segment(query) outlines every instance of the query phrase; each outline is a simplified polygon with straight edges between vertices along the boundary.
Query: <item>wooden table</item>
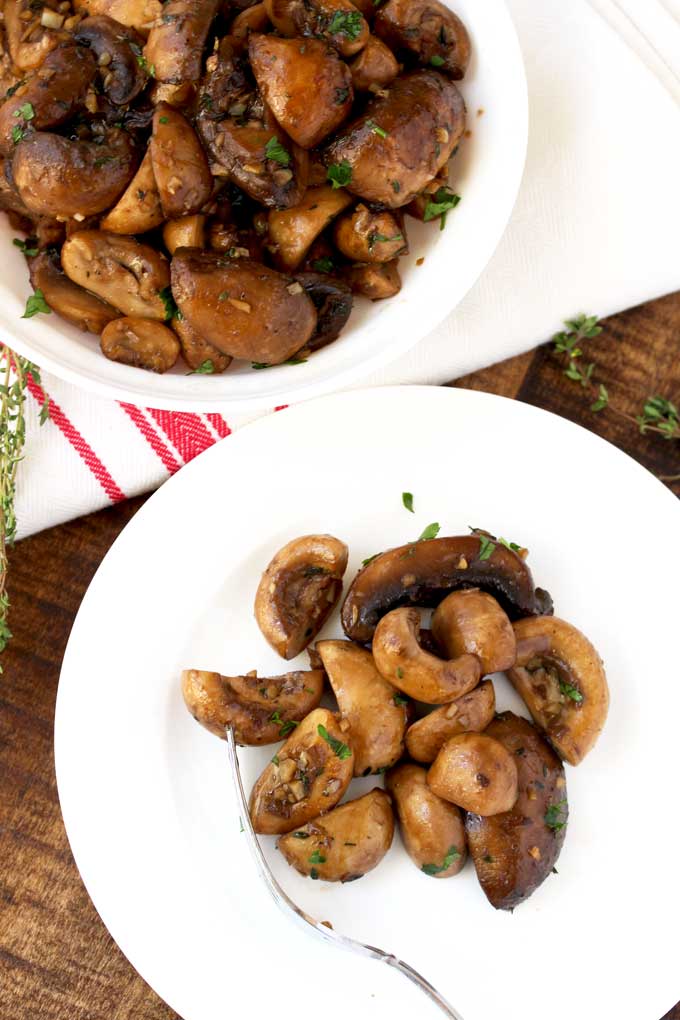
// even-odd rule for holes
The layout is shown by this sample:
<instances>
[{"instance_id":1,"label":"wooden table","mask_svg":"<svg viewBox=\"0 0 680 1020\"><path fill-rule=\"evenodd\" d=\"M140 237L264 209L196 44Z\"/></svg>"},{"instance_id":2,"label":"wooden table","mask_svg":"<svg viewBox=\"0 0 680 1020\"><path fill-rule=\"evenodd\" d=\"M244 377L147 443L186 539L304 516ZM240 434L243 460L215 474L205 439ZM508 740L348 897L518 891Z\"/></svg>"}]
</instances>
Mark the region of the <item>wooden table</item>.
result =
<instances>
[{"instance_id":1,"label":"wooden table","mask_svg":"<svg viewBox=\"0 0 680 1020\"><path fill-rule=\"evenodd\" d=\"M0 1016L9 1020L173 1020L177 1015L160 1001L126 961L102 925L82 885L71 856L58 805L52 750L53 715L60 665L73 619L91 578L109 546L145 499L141 498L40 534L21 543L12 553L10 572L13 640L3 657L4 675L0 680L0 983ZM588 345L589 359L598 363L594 375L604 382L619 409L636 415L644 398L654 392L680 402L680 292L608 319L603 335ZM680 476L680 443L642 435L622 416L606 411L597 416L589 410L591 400L579 384L565 378L562 363L548 345L452 384L503 394L552 410L599 433L638 459L657 475ZM680 1020L680 1002L664 1019ZM668 485L680 496L680 477Z\"/></svg>"}]
</instances>

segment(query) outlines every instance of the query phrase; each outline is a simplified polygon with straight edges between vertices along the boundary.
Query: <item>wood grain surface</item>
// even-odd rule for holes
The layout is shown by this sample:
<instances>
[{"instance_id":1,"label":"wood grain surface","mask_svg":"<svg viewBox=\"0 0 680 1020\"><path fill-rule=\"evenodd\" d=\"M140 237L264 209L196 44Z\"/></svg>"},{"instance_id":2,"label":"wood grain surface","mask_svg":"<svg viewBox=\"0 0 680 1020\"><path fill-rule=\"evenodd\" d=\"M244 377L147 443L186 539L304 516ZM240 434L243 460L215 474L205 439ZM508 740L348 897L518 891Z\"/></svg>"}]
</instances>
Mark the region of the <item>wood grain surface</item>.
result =
<instances>
[{"instance_id":1,"label":"wood grain surface","mask_svg":"<svg viewBox=\"0 0 680 1020\"><path fill-rule=\"evenodd\" d=\"M141 498L40 534L20 543L10 555L10 584L14 638L3 657L4 674L0 679L0 1016L5 1020L174 1020L177 1015L164 1005L129 965L103 927L81 883L72 858L59 811L53 763L52 730L59 669L73 619L90 580L111 543L145 500ZM588 346L589 358L598 364L593 376L606 384L615 407L634 416L647 396L655 392L680 403L680 292L608 319L604 333ZM555 411L606 437L658 475L680 475L680 442L668 442L656 436L643 436L626 420L610 410L595 416L589 409L591 400L578 384L564 378L562 362L547 345L533 352L452 383L513 397ZM680 1003L663 1019L680 1020ZM680 496L679 478L668 485ZM583 1016L582 1020L611 1020L607 1017Z\"/></svg>"}]
</instances>

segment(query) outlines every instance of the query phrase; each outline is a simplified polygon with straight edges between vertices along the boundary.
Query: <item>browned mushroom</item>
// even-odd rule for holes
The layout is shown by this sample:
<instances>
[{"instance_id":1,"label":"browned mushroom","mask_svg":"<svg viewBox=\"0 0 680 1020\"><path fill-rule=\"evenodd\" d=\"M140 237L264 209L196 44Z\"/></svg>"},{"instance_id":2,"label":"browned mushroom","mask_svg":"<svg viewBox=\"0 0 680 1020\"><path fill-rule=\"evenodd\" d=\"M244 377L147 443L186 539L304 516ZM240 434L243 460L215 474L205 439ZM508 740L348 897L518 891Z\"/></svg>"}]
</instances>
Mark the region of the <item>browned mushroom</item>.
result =
<instances>
[{"instance_id":1,"label":"browned mushroom","mask_svg":"<svg viewBox=\"0 0 680 1020\"><path fill-rule=\"evenodd\" d=\"M452 593L439 603L432 618L431 627L434 639L450 659L466 652L478 656L482 665L483 673L492 673L509 669L515 663L516 643L514 631L507 615L491 595L477 589L464 589Z\"/></svg>"},{"instance_id":2,"label":"browned mushroom","mask_svg":"<svg viewBox=\"0 0 680 1020\"><path fill-rule=\"evenodd\" d=\"M398 294L402 286L398 266L398 260L394 259L386 263L375 263L367 264L357 263L347 268L343 274L353 293L366 297L373 301L386 299Z\"/></svg>"},{"instance_id":3,"label":"browned mushroom","mask_svg":"<svg viewBox=\"0 0 680 1020\"><path fill-rule=\"evenodd\" d=\"M185 318L174 317L171 323L173 329L179 340L182 354L190 369L201 374L220 374L228 368L232 360L231 356L225 355L202 337L190 324Z\"/></svg>"},{"instance_id":4,"label":"browned mushroom","mask_svg":"<svg viewBox=\"0 0 680 1020\"><path fill-rule=\"evenodd\" d=\"M303 355L305 351L314 351L324 346L337 338L346 324L351 313L353 301L351 290L342 280L317 272L295 273L295 278L302 286L314 304L317 312L317 323L315 331L305 347L298 354Z\"/></svg>"},{"instance_id":5,"label":"browned mushroom","mask_svg":"<svg viewBox=\"0 0 680 1020\"><path fill-rule=\"evenodd\" d=\"M114 129L102 143L71 140L49 132L39 132L20 141L16 147L12 163L13 180L23 201L31 211L42 215L81 218L101 212L112 205L124 190L134 174L136 161L130 137L125 131Z\"/></svg>"},{"instance_id":6,"label":"browned mushroom","mask_svg":"<svg viewBox=\"0 0 680 1020\"><path fill-rule=\"evenodd\" d=\"M468 32L459 17L439 0L389 0L378 8L374 23L374 31L400 57L414 57L420 65L436 67L456 80L463 78L468 67L471 46Z\"/></svg>"},{"instance_id":7,"label":"browned mushroom","mask_svg":"<svg viewBox=\"0 0 680 1020\"><path fill-rule=\"evenodd\" d=\"M298 282L247 258L231 259L227 256L187 249L178 249L172 260L172 293L181 313L202 337L225 354L263 364L279 364L286 361L310 339L316 327L316 314L314 306Z\"/></svg>"},{"instance_id":8,"label":"browned mushroom","mask_svg":"<svg viewBox=\"0 0 680 1020\"><path fill-rule=\"evenodd\" d=\"M393 208L407 204L449 159L462 136L465 126L465 106L462 96L453 82L433 70L421 70L404 75L393 81L385 96L377 95L369 101L363 113L340 131L326 149L324 156L327 165L346 167L343 181L348 189L363 198Z\"/></svg>"},{"instance_id":9,"label":"browned mushroom","mask_svg":"<svg viewBox=\"0 0 680 1020\"><path fill-rule=\"evenodd\" d=\"M248 7L237 14L232 23L230 30L230 35L237 39L246 38L253 32L263 32L271 27L264 2L260 2Z\"/></svg>"},{"instance_id":10,"label":"browned mushroom","mask_svg":"<svg viewBox=\"0 0 680 1020\"><path fill-rule=\"evenodd\" d=\"M333 47L317 39L284 39L272 35L252 34L249 39L248 50L252 69L263 97L281 126L296 143L306 149L315 147L345 119L353 103L353 90L350 72ZM310 104L310 95L314 95L314 102Z\"/></svg>"},{"instance_id":11,"label":"browned mushroom","mask_svg":"<svg viewBox=\"0 0 680 1020\"><path fill-rule=\"evenodd\" d=\"M112 18L104 15L86 18L77 26L75 37L79 42L89 47L96 57L100 73L103 92L115 106L123 106L132 102L144 88L147 82L147 75L142 66L141 56L144 38L132 28L123 26Z\"/></svg>"},{"instance_id":12,"label":"browned mushroom","mask_svg":"<svg viewBox=\"0 0 680 1020\"><path fill-rule=\"evenodd\" d=\"M197 721L212 733L224 739L227 725L232 725L237 744L254 746L274 743L287 736L319 704L325 683L323 670L295 671L271 678L258 677L256 670L245 675L227 676L214 672L191 669L183 671L181 679L183 696L186 706Z\"/></svg>"},{"instance_id":13,"label":"browned mushroom","mask_svg":"<svg viewBox=\"0 0 680 1020\"><path fill-rule=\"evenodd\" d=\"M174 332L166 326L156 320L131 317L123 317L111 321L104 329L101 335L101 351L109 360L159 373L163 373L173 367L179 355L180 345Z\"/></svg>"},{"instance_id":14,"label":"browned mushroom","mask_svg":"<svg viewBox=\"0 0 680 1020\"><path fill-rule=\"evenodd\" d=\"M375 663L381 675L409 696L429 704L442 704L455 700L475 687L481 676L481 663L475 655L463 654L450 661L442 660L424 649L419 643L420 613L415 608L398 608L386 614L379 622L373 635L372 650Z\"/></svg>"},{"instance_id":15,"label":"browned mushroom","mask_svg":"<svg viewBox=\"0 0 680 1020\"><path fill-rule=\"evenodd\" d=\"M389 771L386 777L386 788L394 799L398 817L400 830L406 851L414 862L426 875L442 879L452 877L461 871L466 861L467 855L464 825L461 811L457 806L437 796L428 786L426 770L416 765L402 764Z\"/></svg>"},{"instance_id":16,"label":"browned mushroom","mask_svg":"<svg viewBox=\"0 0 680 1020\"><path fill-rule=\"evenodd\" d=\"M495 709L495 694L492 682L488 679L471 691L457 699L434 710L411 725L406 732L406 747L409 754L415 761L432 763L443 746L449 738L463 732L482 732L493 718Z\"/></svg>"},{"instance_id":17,"label":"browned mushroom","mask_svg":"<svg viewBox=\"0 0 680 1020\"><path fill-rule=\"evenodd\" d=\"M336 189L329 185L322 186L308 189L303 199L294 208L272 211L269 215L268 224L269 236L268 245L277 266L285 271L292 271L298 268L314 240L353 199L344 189Z\"/></svg>"},{"instance_id":18,"label":"browned mushroom","mask_svg":"<svg viewBox=\"0 0 680 1020\"><path fill-rule=\"evenodd\" d=\"M49 52L63 41L69 41L69 34L62 28L65 17L56 12L57 16L54 29L42 25L43 4L37 4L32 0L5 0L3 7L4 20L10 56L15 67L21 71L31 70L40 66Z\"/></svg>"},{"instance_id":19,"label":"browned mushroom","mask_svg":"<svg viewBox=\"0 0 680 1020\"><path fill-rule=\"evenodd\" d=\"M150 150L154 176L160 197L161 207L166 218L174 218L197 213L210 197L212 190L212 178L205 153L193 129L184 116L168 104L160 102L154 114Z\"/></svg>"},{"instance_id":20,"label":"browned mushroom","mask_svg":"<svg viewBox=\"0 0 680 1020\"><path fill-rule=\"evenodd\" d=\"M390 550L375 557L358 573L346 595L342 611L342 624L348 637L361 643L370 641L379 618L394 608L403 605L437 606L449 592L460 588L477 587L492 594L511 618L549 613L553 610L550 596L539 588L535 590L531 573L524 560L511 549L483 534L474 533L468 536L445 537L416 542Z\"/></svg>"},{"instance_id":21,"label":"browned mushroom","mask_svg":"<svg viewBox=\"0 0 680 1020\"><path fill-rule=\"evenodd\" d=\"M100 220L100 229L119 234L137 234L144 233L160 225L163 221L164 216L156 183L151 160L151 153L147 150L139 167L127 188L113 208Z\"/></svg>"},{"instance_id":22,"label":"browned mushroom","mask_svg":"<svg viewBox=\"0 0 680 1020\"><path fill-rule=\"evenodd\" d=\"M379 39L375 36L371 35L362 51L350 61L349 65L354 88L358 91L376 91L386 88L396 78L399 71L399 65L391 50Z\"/></svg>"},{"instance_id":23,"label":"browned mushroom","mask_svg":"<svg viewBox=\"0 0 680 1020\"><path fill-rule=\"evenodd\" d=\"M347 564L348 549L344 543L330 535L306 535L290 541L277 552L262 575L255 598L255 615L259 628L270 645L285 659L292 659L302 651L318 633L336 604L342 592L342 580Z\"/></svg>"},{"instance_id":24,"label":"browned mushroom","mask_svg":"<svg viewBox=\"0 0 680 1020\"><path fill-rule=\"evenodd\" d=\"M265 5L271 22L282 36L299 36L321 38L331 43L343 57L349 57L360 51L367 42L369 35L368 25L362 14L350 0L265 0Z\"/></svg>"},{"instance_id":25,"label":"browned mushroom","mask_svg":"<svg viewBox=\"0 0 680 1020\"><path fill-rule=\"evenodd\" d=\"M572 765L578 765L595 744L606 721L609 703L609 691L602 660L593 645L577 628L560 618L540 618L519 620L514 625L517 642L517 662L508 672L508 677L528 707L536 724L545 735L561 757Z\"/></svg>"},{"instance_id":26,"label":"browned mushroom","mask_svg":"<svg viewBox=\"0 0 680 1020\"><path fill-rule=\"evenodd\" d=\"M399 255L408 253L408 244L403 223L398 219L399 215L387 210L371 210L363 203L359 203L350 211L338 218L334 225L333 234L335 245L341 253L354 262L371 263L384 263L389 262Z\"/></svg>"},{"instance_id":27,"label":"browned mushroom","mask_svg":"<svg viewBox=\"0 0 680 1020\"><path fill-rule=\"evenodd\" d=\"M75 10L88 16L105 15L125 26L133 28L146 37L151 29L160 20L165 9L161 0L72 0Z\"/></svg>"},{"instance_id":28,"label":"browned mushroom","mask_svg":"<svg viewBox=\"0 0 680 1020\"><path fill-rule=\"evenodd\" d=\"M119 317L118 310L68 279L61 269L57 254L53 251L45 251L30 259L29 263L31 284L34 290L40 290L50 308L61 317L83 330L99 335L109 322Z\"/></svg>"},{"instance_id":29,"label":"browned mushroom","mask_svg":"<svg viewBox=\"0 0 680 1020\"><path fill-rule=\"evenodd\" d=\"M249 808L254 831L264 834L281 834L295 830L333 808L341 799L350 783L353 772L353 754L348 736L349 724L327 709L317 708L308 714L294 730L260 776L251 792Z\"/></svg>"},{"instance_id":30,"label":"browned mushroom","mask_svg":"<svg viewBox=\"0 0 680 1020\"><path fill-rule=\"evenodd\" d=\"M404 745L404 734L407 722L406 701L400 694L398 689L380 675L369 651L351 642L339 640L317 641L316 647L343 716L349 721L354 753L354 774L358 776L379 772L392 765L402 756Z\"/></svg>"},{"instance_id":31,"label":"browned mushroom","mask_svg":"<svg viewBox=\"0 0 680 1020\"><path fill-rule=\"evenodd\" d=\"M499 814L511 810L518 797L518 778L515 757L498 741L487 734L465 732L449 738L440 750L427 775L428 785L438 796L455 804L467 811L484 816Z\"/></svg>"},{"instance_id":32,"label":"browned mushroom","mask_svg":"<svg viewBox=\"0 0 680 1020\"><path fill-rule=\"evenodd\" d=\"M198 82L201 75L202 56L209 30L220 5L219 0L167 0L163 4L160 15L154 22L145 47L144 56L158 82L177 84Z\"/></svg>"},{"instance_id":33,"label":"browned mushroom","mask_svg":"<svg viewBox=\"0 0 680 1020\"><path fill-rule=\"evenodd\" d=\"M350 882L360 878L378 865L390 848L394 832L394 818L389 795L382 790L376 788L360 798L354 799L307 823L299 829L278 838L277 847L292 866L302 875L326 881Z\"/></svg>"},{"instance_id":34,"label":"browned mushroom","mask_svg":"<svg viewBox=\"0 0 680 1020\"><path fill-rule=\"evenodd\" d=\"M83 105L88 88L95 77L96 69L95 61L91 53L71 41L61 43L46 56L40 70L30 75L0 106L0 152L10 154L29 128L39 130L58 126L69 120Z\"/></svg>"},{"instance_id":35,"label":"browned mushroom","mask_svg":"<svg viewBox=\"0 0 680 1020\"><path fill-rule=\"evenodd\" d=\"M168 220L163 227L163 240L170 254L174 254L177 249L182 247L195 248L205 248L205 214L193 214L174 219Z\"/></svg>"},{"instance_id":36,"label":"browned mushroom","mask_svg":"<svg viewBox=\"0 0 680 1020\"><path fill-rule=\"evenodd\" d=\"M556 755L531 724L509 712L504 712L490 724L486 733L500 743L514 757L518 775L519 796L512 810L489 817L469 813L465 819L469 849L484 893L495 908L511 910L528 898L553 870L564 841L568 816L566 782L562 765Z\"/></svg>"}]
</instances>

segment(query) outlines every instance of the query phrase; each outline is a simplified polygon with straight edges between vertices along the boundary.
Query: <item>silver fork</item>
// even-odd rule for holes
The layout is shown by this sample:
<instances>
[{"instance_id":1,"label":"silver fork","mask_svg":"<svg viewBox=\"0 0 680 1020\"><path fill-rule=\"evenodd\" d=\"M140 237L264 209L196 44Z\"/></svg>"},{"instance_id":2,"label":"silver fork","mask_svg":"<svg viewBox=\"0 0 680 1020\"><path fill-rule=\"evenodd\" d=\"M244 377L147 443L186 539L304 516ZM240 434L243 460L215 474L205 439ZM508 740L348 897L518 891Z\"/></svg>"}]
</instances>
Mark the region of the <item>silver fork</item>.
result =
<instances>
[{"instance_id":1,"label":"silver fork","mask_svg":"<svg viewBox=\"0 0 680 1020\"><path fill-rule=\"evenodd\" d=\"M337 933L307 913L290 899L272 874L252 826L241 776L236 743L232 726L227 726L226 733L228 754L234 788L241 815L242 825L247 838L249 848L259 872L273 900L282 912L309 933L336 947L368 957L393 967L414 984L451 1020L462 1020L461 1016L432 985L412 967L392 954Z\"/></svg>"}]
</instances>

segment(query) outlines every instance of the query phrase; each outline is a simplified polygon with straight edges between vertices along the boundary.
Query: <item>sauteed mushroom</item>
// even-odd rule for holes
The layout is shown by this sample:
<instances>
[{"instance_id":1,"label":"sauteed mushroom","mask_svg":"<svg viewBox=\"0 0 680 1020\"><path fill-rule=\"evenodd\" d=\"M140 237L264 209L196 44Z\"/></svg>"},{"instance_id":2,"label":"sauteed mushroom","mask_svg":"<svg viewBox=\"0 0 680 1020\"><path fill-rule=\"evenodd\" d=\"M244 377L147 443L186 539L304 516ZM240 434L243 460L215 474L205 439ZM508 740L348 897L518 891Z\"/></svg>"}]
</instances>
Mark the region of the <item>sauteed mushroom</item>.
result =
<instances>
[{"instance_id":1,"label":"sauteed mushroom","mask_svg":"<svg viewBox=\"0 0 680 1020\"><path fill-rule=\"evenodd\" d=\"M89 16L100 15L105 15L125 26L133 28L145 36L157 21L159 21L164 10L161 0L72 0L75 10Z\"/></svg>"},{"instance_id":2,"label":"sauteed mushroom","mask_svg":"<svg viewBox=\"0 0 680 1020\"><path fill-rule=\"evenodd\" d=\"M429 876L443 879L455 876L463 869L467 856L465 832L462 814L457 806L437 796L428 786L426 770L416 765L402 764L389 771L386 777L386 788L394 799L402 838L406 851L419 869Z\"/></svg>"},{"instance_id":3,"label":"sauteed mushroom","mask_svg":"<svg viewBox=\"0 0 680 1020\"><path fill-rule=\"evenodd\" d=\"M29 263L31 284L34 290L41 290L49 307L63 318L85 331L100 335L108 323L119 316L118 310L68 279L61 269L56 253L47 250L32 258Z\"/></svg>"},{"instance_id":4,"label":"sauteed mushroom","mask_svg":"<svg viewBox=\"0 0 680 1020\"><path fill-rule=\"evenodd\" d=\"M43 26L41 22L42 4L38 5L32 0L5 0L3 7L4 18L8 47L13 64L21 71L31 70L40 66L49 52L70 36L64 31Z\"/></svg>"},{"instance_id":5,"label":"sauteed mushroom","mask_svg":"<svg viewBox=\"0 0 680 1020\"><path fill-rule=\"evenodd\" d=\"M411 697L430 704L442 704L456 699L474 688L481 677L481 663L475 655L463 654L450 661L442 660L421 647L418 640L420 628L420 613L414 608L398 608L386 614L377 625L373 638L372 649L376 666L383 677Z\"/></svg>"},{"instance_id":6,"label":"sauteed mushroom","mask_svg":"<svg viewBox=\"0 0 680 1020\"><path fill-rule=\"evenodd\" d=\"M294 271L302 262L313 242L341 211L351 203L352 197L343 189L334 189L330 184L307 189L304 198L294 207L270 212L268 220L268 247L278 267L286 271Z\"/></svg>"},{"instance_id":7,"label":"sauteed mushroom","mask_svg":"<svg viewBox=\"0 0 680 1020\"><path fill-rule=\"evenodd\" d=\"M292 540L276 553L263 574L255 597L255 618L267 642L285 659L292 659L302 651L318 633L336 604L342 591L342 580L347 564L348 549L344 543L330 535L309 535Z\"/></svg>"},{"instance_id":8,"label":"sauteed mushroom","mask_svg":"<svg viewBox=\"0 0 680 1020\"><path fill-rule=\"evenodd\" d=\"M366 297L373 301L386 299L398 294L402 286L396 258L390 262L378 264L356 264L348 268L344 274L351 288L352 292Z\"/></svg>"},{"instance_id":9,"label":"sauteed mushroom","mask_svg":"<svg viewBox=\"0 0 680 1020\"><path fill-rule=\"evenodd\" d=\"M317 642L316 647L341 711L349 723L354 753L354 774L358 776L381 771L398 761L404 750L404 734L407 721L406 700L399 694L399 690L380 675L369 651L348 641L327 640Z\"/></svg>"},{"instance_id":10,"label":"sauteed mushroom","mask_svg":"<svg viewBox=\"0 0 680 1020\"><path fill-rule=\"evenodd\" d=\"M464 24L451 10L438 0L390 0L379 8L374 21L374 31L397 54L404 57L414 57L422 66L435 66L455 80L464 78L470 58L470 40Z\"/></svg>"},{"instance_id":11,"label":"sauteed mushroom","mask_svg":"<svg viewBox=\"0 0 680 1020\"><path fill-rule=\"evenodd\" d=\"M508 677L528 707L535 722L561 757L572 765L578 765L595 744L605 723L608 711L609 693L606 676L600 656L589 640L574 626L561 619L552 617L520 620L513 625L518 644L516 665L508 673Z\"/></svg>"},{"instance_id":12,"label":"sauteed mushroom","mask_svg":"<svg viewBox=\"0 0 680 1020\"><path fill-rule=\"evenodd\" d=\"M518 774L519 797L511 811L489 817L469 813L465 819L469 849L484 893L495 908L511 910L530 896L552 871L564 841L568 816L566 784L563 767L556 755L531 724L509 712L504 712L491 723L487 730L488 735L501 743L514 758Z\"/></svg>"},{"instance_id":13,"label":"sauteed mushroom","mask_svg":"<svg viewBox=\"0 0 680 1020\"><path fill-rule=\"evenodd\" d=\"M102 15L85 18L77 27L74 37L81 43L89 47L97 59L103 91L114 106L124 106L132 102L144 88L148 79L139 59L145 38L130 27L125 27L110 17Z\"/></svg>"},{"instance_id":14,"label":"sauteed mushroom","mask_svg":"<svg viewBox=\"0 0 680 1020\"><path fill-rule=\"evenodd\" d=\"M399 72L399 65L391 50L379 39L375 36L371 35L362 51L350 61L349 66L354 87L357 91L376 91L389 85L397 76Z\"/></svg>"},{"instance_id":15,"label":"sauteed mushroom","mask_svg":"<svg viewBox=\"0 0 680 1020\"><path fill-rule=\"evenodd\" d=\"M364 203L358 203L352 211L344 214L335 222L333 233L335 245L342 254L353 261L367 263L388 263L398 255L408 253L408 245L403 222L399 221L394 213L386 210L371 211Z\"/></svg>"},{"instance_id":16,"label":"sauteed mushroom","mask_svg":"<svg viewBox=\"0 0 680 1020\"><path fill-rule=\"evenodd\" d=\"M167 0L163 4L160 15L154 22L145 47L144 55L158 82L176 84L198 82L201 75L201 63L203 52L210 27L220 5L219 0Z\"/></svg>"},{"instance_id":17,"label":"sauteed mushroom","mask_svg":"<svg viewBox=\"0 0 680 1020\"><path fill-rule=\"evenodd\" d=\"M302 286L314 304L317 312L317 325L314 333L308 342L305 349L301 349L300 354L307 350L311 351L316 350L335 339L339 336L352 311L352 296L350 288L341 280L323 274L311 272L295 273L295 278Z\"/></svg>"},{"instance_id":18,"label":"sauteed mushroom","mask_svg":"<svg viewBox=\"0 0 680 1020\"><path fill-rule=\"evenodd\" d=\"M308 714L288 738L257 780L250 797L250 814L255 831L264 834L281 834L295 830L335 807L346 791L353 775L353 755L348 736L349 724L326 709L318 708Z\"/></svg>"},{"instance_id":19,"label":"sauteed mushroom","mask_svg":"<svg viewBox=\"0 0 680 1020\"><path fill-rule=\"evenodd\" d=\"M410 756L418 762L432 763L441 749L450 737L465 732L480 732L486 729L495 714L495 695L492 682L487 680L465 695L431 712L411 725L406 732L406 747Z\"/></svg>"},{"instance_id":20,"label":"sauteed mushroom","mask_svg":"<svg viewBox=\"0 0 680 1020\"><path fill-rule=\"evenodd\" d=\"M169 220L165 224L163 231L163 239L167 249L173 255L178 248L186 247L193 248L205 248L205 214L195 214Z\"/></svg>"},{"instance_id":21,"label":"sauteed mushroom","mask_svg":"<svg viewBox=\"0 0 680 1020\"><path fill-rule=\"evenodd\" d=\"M173 218L197 213L210 197L212 190L212 178L205 153L193 129L184 116L168 104L161 102L157 106L154 114L150 150L154 176L160 197L161 207L166 218Z\"/></svg>"},{"instance_id":22,"label":"sauteed mushroom","mask_svg":"<svg viewBox=\"0 0 680 1020\"><path fill-rule=\"evenodd\" d=\"M136 173L116 204L100 221L100 229L119 234L137 234L144 233L158 226L163 222L164 216L160 201L160 197L153 170L150 151L147 151Z\"/></svg>"},{"instance_id":23,"label":"sauteed mushroom","mask_svg":"<svg viewBox=\"0 0 680 1020\"><path fill-rule=\"evenodd\" d=\"M439 752L427 775L428 785L436 794L468 811L484 816L494 815L511 810L518 796L518 775L514 756L502 744L487 734L465 732L449 738Z\"/></svg>"},{"instance_id":24,"label":"sauteed mushroom","mask_svg":"<svg viewBox=\"0 0 680 1020\"><path fill-rule=\"evenodd\" d=\"M431 626L433 637L449 658L466 653L474 654L479 658L484 674L506 670L514 665L516 653L515 634L507 615L491 595L477 589L467 589L454 592L441 601L433 614Z\"/></svg>"},{"instance_id":25,"label":"sauteed mushroom","mask_svg":"<svg viewBox=\"0 0 680 1020\"><path fill-rule=\"evenodd\" d=\"M324 674L322 670L296 671L270 678L258 677L255 670L245 675L223 676L218 673L193 669L183 671L181 679L185 704L195 719L212 733L224 739L227 725L233 726L237 743L244 745L261 745L274 743L286 736L318 705L323 692Z\"/></svg>"},{"instance_id":26,"label":"sauteed mushroom","mask_svg":"<svg viewBox=\"0 0 680 1020\"><path fill-rule=\"evenodd\" d=\"M101 351L110 360L160 373L167 371L175 364L180 352L180 345L174 332L166 326L155 320L133 317L122 317L110 322L104 329L101 335Z\"/></svg>"},{"instance_id":27,"label":"sauteed mushroom","mask_svg":"<svg viewBox=\"0 0 680 1020\"><path fill-rule=\"evenodd\" d=\"M173 318L171 325L179 340L182 354L190 369L206 374L219 374L226 370L232 361L231 356L225 355L202 337L189 323L185 318Z\"/></svg>"},{"instance_id":28,"label":"sauteed mushroom","mask_svg":"<svg viewBox=\"0 0 680 1020\"><path fill-rule=\"evenodd\" d=\"M277 30L284 36L300 36L326 39L337 49L341 56L348 57L360 51L367 42L369 31L365 18L350 0L264 0L269 18Z\"/></svg>"},{"instance_id":29,"label":"sauteed mushroom","mask_svg":"<svg viewBox=\"0 0 680 1020\"><path fill-rule=\"evenodd\" d=\"M553 609L550 596L539 588L535 590L531 573L523 559L512 550L484 535L473 534L468 536L445 537L416 542L390 550L377 556L357 574L345 597L342 610L343 629L350 639L363 643L370 641L380 617L398 606L411 605L429 607L438 605L449 592L460 588L477 587L492 594L511 618L548 613Z\"/></svg>"},{"instance_id":30,"label":"sauteed mushroom","mask_svg":"<svg viewBox=\"0 0 680 1020\"><path fill-rule=\"evenodd\" d=\"M169 267L166 259L153 248L132 238L95 230L86 230L73 234L64 244L62 250L62 265L68 277L120 310L125 315L164 321L167 317L167 309L161 294L169 285Z\"/></svg>"},{"instance_id":31,"label":"sauteed mushroom","mask_svg":"<svg viewBox=\"0 0 680 1020\"><path fill-rule=\"evenodd\" d=\"M378 865L390 848L394 832L394 819L390 797L382 790L377 788L362 797L349 801L294 831L279 837L276 845L288 862L300 873L313 879L347 882L360 878Z\"/></svg>"}]
</instances>

